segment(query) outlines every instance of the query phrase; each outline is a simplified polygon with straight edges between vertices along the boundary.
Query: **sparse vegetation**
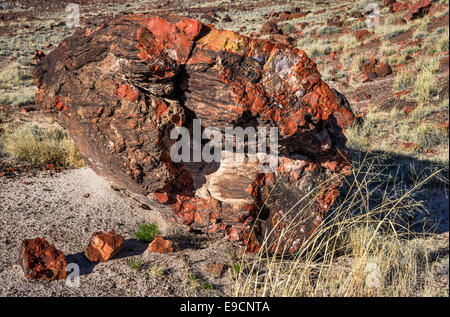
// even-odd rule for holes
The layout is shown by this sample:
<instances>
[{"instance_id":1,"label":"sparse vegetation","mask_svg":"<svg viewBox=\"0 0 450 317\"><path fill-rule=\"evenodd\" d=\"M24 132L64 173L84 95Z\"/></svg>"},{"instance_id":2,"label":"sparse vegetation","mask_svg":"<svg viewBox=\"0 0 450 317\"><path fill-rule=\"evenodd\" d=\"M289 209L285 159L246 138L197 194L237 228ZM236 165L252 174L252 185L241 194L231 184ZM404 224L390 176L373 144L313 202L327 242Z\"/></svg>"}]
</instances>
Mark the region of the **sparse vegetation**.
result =
<instances>
[{"instance_id":1,"label":"sparse vegetation","mask_svg":"<svg viewBox=\"0 0 450 317\"><path fill-rule=\"evenodd\" d=\"M435 124L424 122L426 123L421 123L412 129L408 135L409 140L418 144L423 148L427 149L432 148L438 145L443 144L448 144L448 135L444 134Z\"/></svg>"},{"instance_id":2,"label":"sparse vegetation","mask_svg":"<svg viewBox=\"0 0 450 317\"><path fill-rule=\"evenodd\" d=\"M76 168L84 166L84 162L78 150L66 131L55 124L51 124L48 126L40 126L30 123L19 126L13 126L11 125L6 127L0 140L1 148L5 154L10 156L18 160L41 165L50 164L54 164L55 166Z\"/></svg>"},{"instance_id":3,"label":"sparse vegetation","mask_svg":"<svg viewBox=\"0 0 450 317\"><path fill-rule=\"evenodd\" d=\"M359 55L355 57L354 56L351 67L351 72L352 74L356 74L360 72L360 66L369 61L369 59L365 56Z\"/></svg>"},{"instance_id":4,"label":"sparse vegetation","mask_svg":"<svg viewBox=\"0 0 450 317\"><path fill-rule=\"evenodd\" d=\"M234 295L243 296L368 296L448 296L448 290L443 290L433 283L431 276L432 247L415 238L405 222L408 216L422 209L422 204L414 198L417 191L433 178L433 174L415 179L412 186L407 189L401 189L396 180L386 176L387 165L378 165L379 158L362 156L351 176L347 177L347 187L344 195L336 206L328 215L324 226L320 228L314 237L293 256L287 256L281 249L278 257L262 251L256 256L243 256L240 263L245 269L235 276ZM347 262L342 259L345 254L350 255Z\"/></svg>"},{"instance_id":5,"label":"sparse vegetation","mask_svg":"<svg viewBox=\"0 0 450 317\"><path fill-rule=\"evenodd\" d=\"M401 91L412 86L413 85L415 81L414 74L409 70L406 70L398 72L394 80L393 87L396 91Z\"/></svg>"},{"instance_id":6,"label":"sparse vegetation","mask_svg":"<svg viewBox=\"0 0 450 317\"><path fill-rule=\"evenodd\" d=\"M429 101L439 93L439 87L437 79L433 74L432 70L428 69L425 69L418 75L414 85L414 95L417 99L421 103Z\"/></svg>"},{"instance_id":7,"label":"sparse vegetation","mask_svg":"<svg viewBox=\"0 0 450 317\"><path fill-rule=\"evenodd\" d=\"M128 259L127 262L130 268L137 270L139 270L141 267L141 260L139 259L133 260L135 259Z\"/></svg>"},{"instance_id":8,"label":"sparse vegetation","mask_svg":"<svg viewBox=\"0 0 450 317\"><path fill-rule=\"evenodd\" d=\"M134 232L134 234L140 242L148 243L152 242L159 233L156 222L149 225L143 222L140 226L138 231Z\"/></svg>"},{"instance_id":9,"label":"sparse vegetation","mask_svg":"<svg viewBox=\"0 0 450 317\"><path fill-rule=\"evenodd\" d=\"M17 62L12 62L5 67L0 73L0 84L2 88L8 87L16 85L22 85L24 81L31 81L31 74L30 70L24 67Z\"/></svg>"}]
</instances>

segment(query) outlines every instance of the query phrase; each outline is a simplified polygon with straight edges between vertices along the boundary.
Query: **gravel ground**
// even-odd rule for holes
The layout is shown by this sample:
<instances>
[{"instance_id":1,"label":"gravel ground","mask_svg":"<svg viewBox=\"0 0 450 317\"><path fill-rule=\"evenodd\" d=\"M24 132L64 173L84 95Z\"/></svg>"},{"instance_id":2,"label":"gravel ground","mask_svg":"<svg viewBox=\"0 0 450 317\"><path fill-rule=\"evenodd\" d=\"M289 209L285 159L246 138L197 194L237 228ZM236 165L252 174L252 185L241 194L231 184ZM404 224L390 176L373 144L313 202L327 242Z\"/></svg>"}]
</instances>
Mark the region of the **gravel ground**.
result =
<instances>
[{"instance_id":1,"label":"gravel ground","mask_svg":"<svg viewBox=\"0 0 450 317\"><path fill-rule=\"evenodd\" d=\"M205 272L204 267L207 263L220 262L229 266L236 248L224 241L210 241L206 236L186 232L183 227L166 222L156 210L148 210L119 191L112 189L110 185L88 168L68 170L59 173L39 172L33 177L0 178L0 296L196 296L216 296L224 293L230 287L230 268L219 278L214 279ZM51 243L64 252L68 263L77 263L80 268L80 287L68 287L64 281L45 282L28 280L24 278L21 267L15 263L22 239L44 237ZM96 231L108 231L114 229L125 237L125 242L121 252L112 261L96 264L87 261L83 254L92 233ZM133 234L142 222L150 223L156 221L163 237L171 239L178 247L178 251L167 255L154 254L146 250L148 245L137 241ZM140 269L130 268L129 259L141 262Z\"/></svg>"}]
</instances>

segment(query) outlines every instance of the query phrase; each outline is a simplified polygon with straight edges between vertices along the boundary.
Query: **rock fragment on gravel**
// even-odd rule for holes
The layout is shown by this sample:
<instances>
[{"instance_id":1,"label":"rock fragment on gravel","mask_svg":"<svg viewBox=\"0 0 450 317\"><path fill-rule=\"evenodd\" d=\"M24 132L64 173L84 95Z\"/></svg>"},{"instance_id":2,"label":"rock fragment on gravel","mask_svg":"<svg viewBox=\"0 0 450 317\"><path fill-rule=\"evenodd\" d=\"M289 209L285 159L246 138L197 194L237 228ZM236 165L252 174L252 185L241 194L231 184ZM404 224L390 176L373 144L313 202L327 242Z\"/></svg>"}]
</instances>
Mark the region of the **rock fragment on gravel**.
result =
<instances>
[{"instance_id":1,"label":"rock fragment on gravel","mask_svg":"<svg viewBox=\"0 0 450 317\"><path fill-rule=\"evenodd\" d=\"M171 241L158 236L150 243L148 249L150 252L154 252L162 254L171 253L174 251L173 245Z\"/></svg>"},{"instance_id":2,"label":"rock fragment on gravel","mask_svg":"<svg viewBox=\"0 0 450 317\"><path fill-rule=\"evenodd\" d=\"M88 260L92 262L105 262L109 260L119 253L123 245L124 239L120 234L116 234L114 230L110 230L108 233L98 232L93 233L90 240L89 244L85 252L85 255Z\"/></svg>"},{"instance_id":3,"label":"rock fragment on gravel","mask_svg":"<svg viewBox=\"0 0 450 317\"><path fill-rule=\"evenodd\" d=\"M208 274L215 278L219 278L222 275L225 268L225 265L222 263L217 262L215 263L209 263L205 265L205 269Z\"/></svg>"},{"instance_id":4,"label":"rock fragment on gravel","mask_svg":"<svg viewBox=\"0 0 450 317\"><path fill-rule=\"evenodd\" d=\"M64 253L46 241L45 238L36 238L34 239L26 239L22 241L22 243L17 262L23 269L25 277L29 279L50 280L66 279L66 259Z\"/></svg>"},{"instance_id":5,"label":"rock fragment on gravel","mask_svg":"<svg viewBox=\"0 0 450 317\"><path fill-rule=\"evenodd\" d=\"M360 66L360 69L362 73L366 76L365 81L372 81L376 79L377 78L385 77L392 73L392 70L389 64L385 63L383 63L372 57L369 61Z\"/></svg>"}]
</instances>

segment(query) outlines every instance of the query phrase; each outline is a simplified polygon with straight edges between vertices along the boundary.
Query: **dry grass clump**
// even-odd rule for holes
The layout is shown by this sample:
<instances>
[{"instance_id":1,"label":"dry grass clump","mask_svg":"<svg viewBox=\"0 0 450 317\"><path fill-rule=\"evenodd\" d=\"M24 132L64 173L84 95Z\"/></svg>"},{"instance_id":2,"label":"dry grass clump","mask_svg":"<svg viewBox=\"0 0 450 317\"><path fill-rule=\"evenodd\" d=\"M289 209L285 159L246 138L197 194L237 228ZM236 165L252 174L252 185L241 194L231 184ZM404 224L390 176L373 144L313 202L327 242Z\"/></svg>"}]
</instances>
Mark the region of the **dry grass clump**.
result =
<instances>
[{"instance_id":1,"label":"dry grass clump","mask_svg":"<svg viewBox=\"0 0 450 317\"><path fill-rule=\"evenodd\" d=\"M423 47L424 51L428 54L433 54L443 52L447 52L449 49L449 27L441 27L434 30L431 34L427 34L427 36L424 42Z\"/></svg>"},{"instance_id":2,"label":"dry grass clump","mask_svg":"<svg viewBox=\"0 0 450 317\"><path fill-rule=\"evenodd\" d=\"M0 71L0 106L11 104L14 106L19 106L28 104L33 102L35 93L36 93L37 89L33 84L30 68L21 65L18 61L10 63Z\"/></svg>"},{"instance_id":3,"label":"dry grass clump","mask_svg":"<svg viewBox=\"0 0 450 317\"><path fill-rule=\"evenodd\" d=\"M428 69L421 71L417 77L414 86L414 95L419 102L423 103L430 100L434 97L437 96L440 90L438 79L434 75L432 71Z\"/></svg>"},{"instance_id":4,"label":"dry grass clump","mask_svg":"<svg viewBox=\"0 0 450 317\"><path fill-rule=\"evenodd\" d=\"M358 41L354 35L350 34L345 34L341 36L340 36L337 41L341 43L342 43L342 47L344 50L348 50L356 48L360 46L360 42Z\"/></svg>"},{"instance_id":5,"label":"dry grass clump","mask_svg":"<svg viewBox=\"0 0 450 317\"><path fill-rule=\"evenodd\" d=\"M404 70L399 72L398 72L394 80L393 85L394 89L397 91L401 91L412 86L413 85L415 81L415 77L411 70Z\"/></svg>"},{"instance_id":6,"label":"dry grass clump","mask_svg":"<svg viewBox=\"0 0 450 317\"><path fill-rule=\"evenodd\" d=\"M384 24L379 26L375 29L375 33L379 36L385 39L391 39L401 34L408 32L413 26L408 24L393 25L391 24Z\"/></svg>"},{"instance_id":7,"label":"dry grass clump","mask_svg":"<svg viewBox=\"0 0 450 317\"><path fill-rule=\"evenodd\" d=\"M17 62L14 62L7 65L0 73L0 86L3 88L11 86L20 84L24 81L31 80L32 76L29 70L21 65Z\"/></svg>"},{"instance_id":8,"label":"dry grass clump","mask_svg":"<svg viewBox=\"0 0 450 317\"><path fill-rule=\"evenodd\" d=\"M360 150L369 151L382 151L398 155L402 155L407 152L409 156L419 159L426 159L438 164L448 164L448 131L440 128L438 124L429 118L437 113L445 115L444 111L448 111L446 107L449 104L444 100L439 104L427 103L419 104L409 115L400 107L395 105L389 111L383 110L376 106L369 107L362 124L353 126L346 129L345 134L348 140L349 147ZM432 158L424 157L425 150L433 148L442 154ZM406 142L412 142L417 143L419 147L404 148L398 145Z\"/></svg>"},{"instance_id":9,"label":"dry grass clump","mask_svg":"<svg viewBox=\"0 0 450 317\"><path fill-rule=\"evenodd\" d=\"M365 56L361 55L357 55L359 56L354 57L352 63L351 68L350 70L352 74L358 74L360 71L360 67L365 63L369 61L369 58Z\"/></svg>"},{"instance_id":10,"label":"dry grass clump","mask_svg":"<svg viewBox=\"0 0 450 317\"><path fill-rule=\"evenodd\" d=\"M422 148L429 149L441 144L448 144L448 133L444 133L436 124L425 122L421 123L415 127L406 134L408 141L414 142L420 145Z\"/></svg>"},{"instance_id":11,"label":"dry grass clump","mask_svg":"<svg viewBox=\"0 0 450 317\"><path fill-rule=\"evenodd\" d=\"M380 47L379 50L380 54L387 57L391 56L399 52L400 50L400 49L399 45L388 43L390 42L383 42Z\"/></svg>"},{"instance_id":12,"label":"dry grass clump","mask_svg":"<svg viewBox=\"0 0 450 317\"><path fill-rule=\"evenodd\" d=\"M35 95L37 88L34 86L29 86L27 87L22 87L21 89L13 90L3 90L0 95L0 106L3 106L11 104L13 106L21 106L33 103Z\"/></svg>"},{"instance_id":13,"label":"dry grass clump","mask_svg":"<svg viewBox=\"0 0 450 317\"><path fill-rule=\"evenodd\" d=\"M308 40L306 44L302 41L296 44L297 47L304 50L307 54L308 56L312 58L316 58L321 56L330 54L332 52L333 48L333 42L329 40L319 40L321 41L316 41L312 43Z\"/></svg>"},{"instance_id":14,"label":"dry grass clump","mask_svg":"<svg viewBox=\"0 0 450 317\"><path fill-rule=\"evenodd\" d=\"M84 162L79 152L71 138L69 137L68 133L56 124L52 124L47 127L41 127L32 123L28 123L21 126L6 126L3 134L0 140L2 152L16 159L34 164L38 164L42 165L49 164L54 164L55 166L76 168L84 166Z\"/></svg>"},{"instance_id":15,"label":"dry grass clump","mask_svg":"<svg viewBox=\"0 0 450 317\"><path fill-rule=\"evenodd\" d=\"M312 296L427 296L442 295L442 289L433 283L431 271L432 262L431 249L422 244L408 228L407 217L414 213L423 212L423 205L414 199L414 193L435 176L436 171L426 177L418 177L408 186L404 186L398 181L399 177L390 177L387 171L390 167L379 163L379 157L364 156L356 162L352 175L346 178L342 197L333 209L329 211L325 221L312 238L305 242L297 254L289 255L281 251L276 256L263 250L267 241L263 241L263 249L256 255L243 255L233 275L233 296ZM312 196L299 199L314 200Z\"/></svg>"},{"instance_id":16,"label":"dry grass clump","mask_svg":"<svg viewBox=\"0 0 450 317\"><path fill-rule=\"evenodd\" d=\"M341 31L341 28L334 26L320 26L322 27L318 27L316 31L318 35L330 35L338 33Z\"/></svg>"}]
</instances>

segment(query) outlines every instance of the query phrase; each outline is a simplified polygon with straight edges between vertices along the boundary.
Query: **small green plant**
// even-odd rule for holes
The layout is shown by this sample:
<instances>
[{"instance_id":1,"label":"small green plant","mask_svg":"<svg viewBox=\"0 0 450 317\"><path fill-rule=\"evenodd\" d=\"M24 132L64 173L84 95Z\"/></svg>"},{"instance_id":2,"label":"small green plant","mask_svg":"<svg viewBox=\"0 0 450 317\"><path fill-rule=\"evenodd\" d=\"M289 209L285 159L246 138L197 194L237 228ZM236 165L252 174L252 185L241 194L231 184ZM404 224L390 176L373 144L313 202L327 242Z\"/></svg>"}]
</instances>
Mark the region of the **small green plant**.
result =
<instances>
[{"instance_id":1,"label":"small green plant","mask_svg":"<svg viewBox=\"0 0 450 317\"><path fill-rule=\"evenodd\" d=\"M211 290L213 289L213 285L211 283L207 282L204 281L202 284L203 289L207 290Z\"/></svg>"},{"instance_id":2,"label":"small green plant","mask_svg":"<svg viewBox=\"0 0 450 317\"><path fill-rule=\"evenodd\" d=\"M297 32L297 29L292 24L288 23L283 27L283 32L286 33L293 33Z\"/></svg>"},{"instance_id":3,"label":"small green plant","mask_svg":"<svg viewBox=\"0 0 450 317\"><path fill-rule=\"evenodd\" d=\"M159 234L159 231L155 222L150 225L143 223L142 223L138 231L134 232L134 234L140 242L149 243L153 241L155 237Z\"/></svg>"},{"instance_id":4,"label":"small green plant","mask_svg":"<svg viewBox=\"0 0 450 317\"><path fill-rule=\"evenodd\" d=\"M140 259L132 260L134 259L128 259L127 264L128 262L129 267L133 269L138 270L141 268L141 263Z\"/></svg>"},{"instance_id":5,"label":"small green plant","mask_svg":"<svg viewBox=\"0 0 450 317\"><path fill-rule=\"evenodd\" d=\"M187 274L187 278L190 282L191 286L195 289L198 287L199 281L198 277L193 274L189 274L191 273Z\"/></svg>"},{"instance_id":6,"label":"small green plant","mask_svg":"<svg viewBox=\"0 0 450 317\"><path fill-rule=\"evenodd\" d=\"M237 263L232 263L231 266L235 274L239 274L241 271L240 265Z\"/></svg>"}]
</instances>

